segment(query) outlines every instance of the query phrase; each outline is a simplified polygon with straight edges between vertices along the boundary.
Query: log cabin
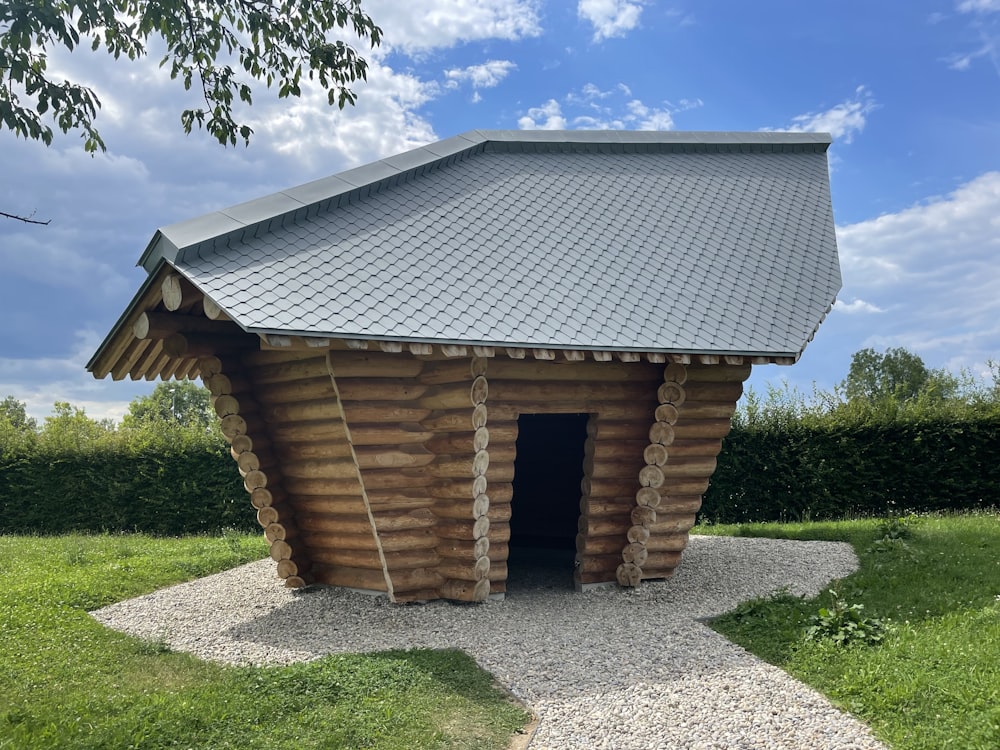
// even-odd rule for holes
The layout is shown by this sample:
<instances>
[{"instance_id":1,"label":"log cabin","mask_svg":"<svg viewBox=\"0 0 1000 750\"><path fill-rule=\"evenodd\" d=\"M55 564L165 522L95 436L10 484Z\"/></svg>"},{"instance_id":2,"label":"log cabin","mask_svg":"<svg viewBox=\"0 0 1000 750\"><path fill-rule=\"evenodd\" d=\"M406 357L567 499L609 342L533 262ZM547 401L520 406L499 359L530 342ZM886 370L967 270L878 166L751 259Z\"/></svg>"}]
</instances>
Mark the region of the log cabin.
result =
<instances>
[{"instance_id":1,"label":"log cabin","mask_svg":"<svg viewBox=\"0 0 1000 750\"><path fill-rule=\"evenodd\" d=\"M841 283L830 197L826 134L780 133L473 131L348 171L157 230L139 261L148 276L87 366L96 378L200 378L207 388L279 575L290 588L325 584L382 593L395 602L503 598L512 548L535 545L570 548L567 573L579 589L616 583L627 588L671 576L681 557L745 381L754 365L794 364L832 306Z\"/></svg>"}]
</instances>

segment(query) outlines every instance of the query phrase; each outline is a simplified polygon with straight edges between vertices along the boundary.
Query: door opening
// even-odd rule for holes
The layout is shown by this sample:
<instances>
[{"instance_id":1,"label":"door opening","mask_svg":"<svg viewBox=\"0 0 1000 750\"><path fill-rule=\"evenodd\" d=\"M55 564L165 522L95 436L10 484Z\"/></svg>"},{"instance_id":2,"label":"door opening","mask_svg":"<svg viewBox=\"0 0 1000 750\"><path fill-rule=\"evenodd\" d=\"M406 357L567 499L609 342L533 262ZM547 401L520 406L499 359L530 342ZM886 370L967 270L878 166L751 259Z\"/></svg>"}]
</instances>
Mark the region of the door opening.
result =
<instances>
[{"instance_id":1,"label":"door opening","mask_svg":"<svg viewBox=\"0 0 1000 750\"><path fill-rule=\"evenodd\" d=\"M572 588L573 563L580 507L581 485L588 414L524 414L519 417L513 485L510 550L508 562L513 568L509 575L508 586L512 583L517 587L547 572L555 577L554 582Z\"/></svg>"}]
</instances>

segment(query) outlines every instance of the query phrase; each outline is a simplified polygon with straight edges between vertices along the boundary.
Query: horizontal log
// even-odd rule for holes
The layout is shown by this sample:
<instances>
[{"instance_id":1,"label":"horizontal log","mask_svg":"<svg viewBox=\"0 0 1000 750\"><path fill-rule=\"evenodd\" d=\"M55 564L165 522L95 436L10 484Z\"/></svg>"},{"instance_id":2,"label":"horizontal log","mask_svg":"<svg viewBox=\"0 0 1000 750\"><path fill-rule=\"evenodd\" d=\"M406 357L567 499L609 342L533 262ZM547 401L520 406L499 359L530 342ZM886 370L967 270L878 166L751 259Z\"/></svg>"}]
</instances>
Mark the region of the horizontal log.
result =
<instances>
[{"instance_id":1,"label":"horizontal log","mask_svg":"<svg viewBox=\"0 0 1000 750\"><path fill-rule=\"evenodd\" d=\"M217 374L224 372L236 371L240 370L238 362L229 363L229 367L225 367L221 358L214 355L199 358L197 366L202 378L207 379Z\"/></svg>"},{"instance_id":2,"label":"horizontal log","mask_svg":"<svg viewBox=\"0 0 1000 750\"><path fill-rule=\"evenodd\" d=\"M636 477L644 464L639 453L630 460L616 459L589 459L584 462L584 470L591 479L631 479Z\"/></svg>"},{"instance_id":3,"label":"horizontal log","mask_svg":"<svg viewBox=\"0 0 1000 750\"><path fill-rule=\"evenodd\" d=\"M263 433L265 429L265 424L257 415L248 413L244 415L230 415L220 420L220 429L224 436L231 441L237 436L247 434L252 435Z\"/></svg>"},{"instance_id":4,"label":"horizontal log","mask_svg":"<svg viewBox=\"0 0 1000 750\"><path fill-rule=\"evenodd\" d=\"M663 486L665 479L665 471L667 467L662 467L646 465L639 472L639 483L641 486L658 488Z\"/></svg>"},{"instance_id":5,"label":"horizontal log","mask_svg":"<svg viewBox=\"0 0 1000 750\"><path fill-rule=\"evenodd\" d=\"M644 401L650 404L655 397L656 390L649 383L639 382L583 382L571 381L544 383L533 381L518 381L501 379L491 376L490 381L491 401L516 404L520 402L575 401L588 404L603 404L604 402L631 401Z\"/></svg>"},{"instance_id":6,"label":"horizontal log","mask_svg":"<svg viewBox=\"0 0 1000 750\"><path fill-rule=\"evenodd\" d=\"M274 384L258 384L254 390L254 395L261 404L277 406L277 405L319 400L324 401L329 401L335 398L336 393L329 375L322 375L318 377L302 379Z\"/></svg>"},{"instance_id":7,"label":"horizontal log","mask_svg":"<svg viewBox=\"0 0 1000 750\"><path fill-rule=\"evenodd\" d=\"M673 575L676 569L660 570L649 570L647 567L642 570L641 581L660 581L669 580Z\"/></svg>"},{"instance_id":8,"label":"horizontal log","mask_svg":"<svg viewBox=\"0 0 1000 750\"><path fill-rule=\"evenodd\" d=\"M489 577L491 562L487 556L465 562L450 558L442 558L436 567L436 571L447 579L477 581L485 579Z\"/></svg>"},{"instance_id":9,"label":"horizontal log","mask_svg":"<svg viewBox=\"0 0 1000 750\"><path fill-rule=\"evenodd\" d=\"M309 550L320 549L377 550L375 535L370 531L366 533L349 534L342 531L324 531L303 527L300 531L300 540Z\"/></svg>"},{"instance_id":10,"label":"horizontal log","mask_svg":"<svg viewBox=\"0 0 1000 750\"><path fill-rule=\"evenodd\" d=\"M627 536L615 534L608 536L590 536L578 533L576 539L576 549L578 553L589 555L620 555L627 542ZM620 556L616 561L616 565L621 562Z\"/></svg>"},{"instance_id":11,"label":"horizontal log","mask_svg":"<svg viewBox=\"0 0 1000 750\"><path fill-rule=\"evenodd\" d=\"M743 394L743 382L701 382L690 380L685 387L687 402L701 402L705 401L718 402L731 402L735 404Z\"/></svg>"},{"instance_id":12,"label":"horizontal log","mask_svg":"<svg viewBox=\"0 0 1000 750\"><path fill-rule=\"evenodd\" d=\"M327 460L342 460L353 462L353 453L352 448L345 436L326 436L328 438L308 441L284 442L279 448L279 454L281 462L292 461L322 459Z\"/></svg>"},{"instance_id":13,"label":"horizontal log","mask_svg":"<svg viewBox=\"0 0 1000 750\"><path fill-rule=\"evenodd\" d=\"M367 535L373 538L373 532L370 519L367 515L331 515L312 512L297 512L296 521L301 528L311 534L326 532L327 537L330 534L342 534L353 538L359 535Z\"/></svg>"},{"instance_id":14,"label":"horizontal log","mask_svg":"<svg viewBox=\"0 0 1000 750\"><path fill-rule=\"evenodd\" d=\"M230 453L233 458L237 463L239 471L244 475L251 471L261 469L261 462L259 457L251 451L247 451L239 453L231 448Z\"/></svg>"},{"instance_id":15,"label":"horizontal log","mask_svg":"<svg viewBox=\"0 0 1000 750\"><path fill-rule=\"evenodd\" d=\"M486 426L488 413L488 409L485 405L481 406L448 410L428 410L425 417L420 420L421 427L436 433L463 433L467 431L470 435L480 427ZM478 413L478 419L473 416ZM512 422L516 425L516 421Z\"/></svg>"},{"instance_id":16,"label":"horizontal log","mask_svg":"<svg viewBox=\"0 0 1000 750\"><path fill-rule=\"evenodd\" d=\"M264 419L269 422L282 423L296 423L304 421L327 420L339 420L341 416L340 404L332 397L327 399L320 399L290 403L276 404L262 404L260 412Z\"/></svg>"},{"instance_id":17,"label":"horizontal log","mask_svg":"<svg viewBox=\"0 0 1000 750\"><path fill-rule=\"evenodd\" d=\"M511 520L512 508L511 503L491 503L486 506L485 511L476 516L475 500L469 500L463 505L459 504L453 505L443 505L439 503L433 506L434 513L440 518L461 520L470 518L474 520L484 516L492 522L505 522Z\"/></svg>"},{"instance_id":18,"label":"horizontal log","mask_svg":"<svg viewBox=\"0 0 1000 750\"><path fill-rule=\"evenodd\" d=\"M591 447L592 454L595 459L612 459L629 458L638 461L649 442L645 438L643 429L635 430L639 436L632 439L606 439L602 437L595 439L589 439L585 443L585 452L589 443Z\"/></svg>"},{"instance_id":19,"label":"horizontal log","mask_svg":"<svg viewBox=\"0 0 1000 750\"><path fill-rule=\"evenodd\" d=\"M623 516L627 517L634 505L633 499L628 496L621 496L613 498L599 498L584 496L580 502L580 510L582 515L593 518Z\"/></svg>"},{"instance_id":20,"label":"horizontal log","mask_svg":"<svg viewBox=\"0 0 1000 750\"><path fill-rule=\"evenodd\" d=\"M137 339L163 339L175 333L191 333L195 332L225 334L239 333L240 329L232 323L209 320L201 316L172 313L160 313L149 311L140 314L132 326L133 333Z\"/></svg>"},{"instance_id":21,"label":"horizontal log","mask_svg":"<svg viewBox=\"0 0 1000 750\"><path fill-rule=\"evenodd\" d=\"M479 376L485 375L490 365L489 361L485 358L473 357L468 359L458 360L445 360L426 364L419 378L421 384L436 385L454 383L466 381L470 382Z\"/></svg>"},{"instance_id":22,"label":"horizontal log","mask_svg":"<svg viewBox=\"0 0 1000 750\"><path fill-rule=\"evenodd\" d=\"M411 491L407 490L385 490L367 489L366 493L372 510L393 509L412 509L431 506L436 500L424 488Z\"/></svg>"},{"instance_id":23,"label":"horizontal log","mask_svg":"<svg viewBox=\"0 0 1000 750\"><path fill-rule=\"evenodd\" d=\"M640 507L648 507L654 509L658 508L662 502L663 497L658 488L646 487L642 487L636 492L635 499L635 504Z\"/></svg>"},{"instance_id":24,"label":"horizontal log","mask_svg":"<svg viewBox=\"0 0 1000 750\"><path fill-rule=\"evenodd\" d=\"M592 498L632 498L640 485L637 472L635 479L620 479L612 478L608 479L584 477L581 481L581 493Z\"/></svg>"},{"instance_id":25,"label":"horizontal log","mask_svg":"<svg viewBox=\"0 0 1000 750\"><path fill-rule=\"evenodd\" d=\"M509 552L509 544L505 542L493 542L487 537L482 537L476 540L438 539L437 550L439 555L443 558L448 558L464 560L474 560L480 557L488 556L494 561L507 559Z\"/></svg>"},{"instance_id":26,"label":"horizontal log","mask_svg":"<svg viewBox=\"0 0 1000 750\"><path fill-rule=\"evenodd\" d=\"M438 540L432 527L397 531L388 531L379 533L379 543L385 553L392 553L413 550L436 549ZM368 548L374 546L374 538L372 534L346 538L342 535L335 539L327 539L323 546L338 546L343 548ZM316 536L317 541L322 541L324 537ZM362 544L367 536L367 547Z\"/></svg>"},{"instance_id":27,"label":"horizontal log","mask_svg":"<svg viewBox=\"0 0 1000 750\"><path fill-rule=\"evenodd\" d=\"M334 459L313 459L283 460L282 465L282 470L286 478L305 479L357 479L359 470L353 461L346 457Z\"/></svg>"},{"instance_id":28,"label":"horizontal log","mask_svg":"<svg viewBox=\"0 0 1000 750\"><path fill-rule=\"evenodd\" d=\"M423 509L388 511L373 511L376 528L380 534L388 532L409 530L434 527L438 521L435 515L428 509Z\"/></svg>"},{"instance_id":29,"label":"horizontal log","mask_svg":"<svg viewBox=\"0 0 1000 750\"><path fill-rule=\"evenodd\" d=\"M690 419L686 417L679 421L674 427L675 440L705 439L710 438L720 439L728 435L731 428L730 418Z\"/></svg>"},{"instance_id":30,"label":"horizontal log","mask_svg":"<svg viewBox=\"0 0 1000 750\"><path fill-rule=\"evenodd\" d=\"M687 546L688 532L694 522L694 517L679 518L671 515L672 521L668 523L662 521L658 518L655 531L651 530L651 534L647 544L648 550L657 552L670 551L681 551Z\"/></svg>"},{"instance_id":31,"label":"horizontal log","mask_svg":"<svg viewBox=\"0 0 1000 750\"><path fill-rule=\"evenodd\" d=\"M267 474L259 470L255 470L247 473L244 478L244 486L247 492L252 492L256 489L266 487L268 482Z\"/></svg>"},{"instance_id":32,"label":"horizontal log","mask_svg":"<svg viewBox=\"0 0 1000 750\"><path fill-rule=\"evenodd\" d=\"M343 407L345 416L349 425L364 423L377 423L386 424L404 422L420 422L430 416L432 410L393 403L373 404L354 402L344 402Z\"/></svg>"},{"instance_id":33,"label":"horizontal log","mask_svg":"<svg viewBox=\"0 0 1000 750\"><path fill-rule=\"evenodd\" d=\"M433 549L410 550L380 554L376 548L371 550L335 548L314 548L310 553L311 558L317 563L364 569L383 570L383 559L390 572L407 569L436 567L440 559Z\"/></svg>"},{"instance_id":34,"label":"horizontal log","mask_svg":"<svg viewBox=\"0 0 1000 750\"><path fill-rule=\"evenodd\" d=\"M696 439L676 440L669 446L668 451L670 457L695 457L699 456L708 457L716 457L720 453L722 446L722 442L720 439L708 438L703 439Z\"/></svg>"},{"instance_id":35,"label":"horizontal log","mask_svg":"<svg viewBox=\"0 0 1000 750\"><path fill-rule=\"evenodd\" d=\"M213 397L213 408L217 416L221 419L231 415L240 414L240 400L231 395L221 395L223 396ZM251 399L244 399L245 405Z\"/></svg>"},{"instance_id":36,"label":"horizontal log","mask_svg":"<svg viewBox=\"0 0 1000 750\"><path fill-rule=\"evenodd\" d=\"M665 481L661 492L665 491L668 495L672 494L681 495L702 495L706 492L709 485L709 478L700 479L681 477L672 477Z\"/></svg>"},{"instance_id":37,"label":"horizontal log","mask_svg":"<svg viewBox=\"0 0 1000 750\"><path fill-rule=\"evenodd\" d=\"M664 571L669 571L675 569L681 562L681 551L656 551L650 550L646 562L644 569L651 572L655 570ZM659 578L664 576L655 576Z\"/></svg>"},{"instance_id":38,"label":"horizontal log","mask_svg":"<svg viewBox=\"0 0 1000 750\"><path fill-rule=\"evenodd\" d=\"M428 465L435 459L435 455L421 446L413 446L407 445L394 448L371 446L355 447L358 463L362 470L411 467L423 467Z\"/></svg>"},{"instance_id":39,"label":"horizontal log","mask_svg":"<svg viewBox=\"0 0 1000 750\"><path fill-rule=\"evenodd\" d=\"M412 592L421 592L436 591L443 584L445 579L432 568L417 568L413 569L395 569L388 572L393 585L394 601L399 601L410 598ZM397 595L403 599L396 599Z\"/></svg>"},{"instance_id":40,"label":"horizontal log","mask_svg":"<svg viewBox=\"0 0 1000 750\"><path fill-rule=\"evenodd\" d=\"M658 510L660 513L675 514L693 514L700 510L702 502L702 498L700 494L692 494L684 495L671 493L664 496L661 504Z\"/></svg>"},{"instance_id":41,"label":"horizontal log","mask_svg":"<svg viewBox=\"0 0 1000 750\"><path fill-rule=\"evenodd\" d=\"M507 380L545 382L549 381L566 382L648 382L654 389L661 378L662 368L654 365L635 363L554 360L556 361L516 360L498 358L489 364L487 374L491 381L495 379Z\"/></svg>"},{"instance_id":42,"label":"horizontal log","mask_svg":"<svg viewBox=\"0 0 1000 750\"><path fill-rule=\"evenodd\" d=\"M284 487L291 495L314 496L338 496L359 495L361 491L361 486L358 478L328 479L315 479L286 477L284 481ZM396 474L385 477L377 477L376 482L370 482L366 476L366 488L377 489L411 489L420 485L417 480Z\"/></svg>"},{"instance_id":43,"label":"horizontal log","mask_svg":"<svg viewBox=\"0 0 1000 750\"><path fill-rule=\"evenodd\" d=\"M350 424L351 442L356 446L395 446L413 444L422 444L430 440L435 434L431 431L423 429L418 422L400 422L393 424ZM427 444L428 449L435 453L450 452L436 449Z\"/></svg>"},{"instance_id":44,"label":"horizontal log","mask_svg":"<svg viewBox=\"0 0 1000 750\"><path fill-rule=\"evenodd\" d=\"M249 381L244 377L238 374L227 375L222 373L218 373L205 378L203 376L203 383L206 388L213 396L250 394L253 390Z\"/></svg>"},{"instance_id":45,"label":"horizontal log","mask_svg":"<svg viewBox=\"0 0 1000 750\"><path fill-rule=\"evenodd\" d=\"M623 545L628 530L632 525L628 514L624 514L620 516L592 517L581 516L578 520L578 533L588 537L597 537L618 536Z\"/></svg>"},{"instance_id":46,"label":"horizontal log","mask_svg":"<svg viewBox=\"0 0 1000 750\"><path fill-rule=\"evenodd\" d=\"M511 482L495 482L491 479L488 483L485 478L481 477L471 480L438 480L428 487L428 493L437 500L466 500L488 492L492 502L510 502L513 497L513 488Z\"/></svg>"},{"instance_id":47,"label":"horizontal log","mask_svg":"<svg viewBox=\"0 0 1000 750\"><path fill-rule=\"evenodd\" d=\"M710 477L715 471L717 464L716 458L704 456L673 456L665 465L660 467L664 477L668 479L677 477L689 478Z\"/></svg>"},{"instance_id":48,"label":"horizontal log","mask_svg":"<svg viewBox=\"0 0 1000 750\"><path fill-rule=\"evenodd\" d=\"M490 497L486 494L482 494L474 498L447 500L439 500L434 503L432 509L438 517L465 520L470 519L474 520L488 513L490 506ZM510 520L508 519L496 519L500 520Z\"/></svg>"},{"instance_id":49,"label":"horizontal log","mask_svg":"<svg viewBox=\"0 0 1000 750\"><path fill-rule=\"evenodd\" d=\"M574 581L580 585L597 584L616 583L615 571L603 571L583 573L578 568L574 572Z\"/></svg>"},{"instance_id":50,"label":"horizontal log","mask_svg":"<svg viewBox=\"0 0 1000 750\"><path fill-rule=\"evenodd\" d=\"M411 356L369 351L362 352L330 351L329 356L330 366L336 378L390 378L401 379L418 377L427 367L427 363Z\"/></svg>"},{"instance_id":51,"label":"horizontal log","mask_svg":"<svg viewBox=\"0 0 1000 750\"><path fill-rule=\"evenodd\" d=\"M355 378L337 377L336 382L336 387L342 401L347 402L394 401L410 401L420 398L429 388L411 378Z\"/></svg>"},{"instance_id":52,"label":"horizontal log","mask_svg":"<svg viewBox=\"0 0 1000 750\"><path fill-rule=\"evenodd\" d=\"M269 352L253 352L242 355L249 377L254 382L256 387L287 383L315 378L326 378L329 383L329 373L325 355L318 355L314 352L289 352L285 353ZM264 356L274 361L256 364L253 361Z\"/></svg>"},{"instance_id":53,"label":"horizontal log","mask_svg":"<svg viewBox=\"0 0 1000 750\"><path fill-rule=\"evenodd\" d=\"M723 382L744 381L749 377L752 368L749 362L741 365L712 366L690 365L687 369L688 379L694 382Z\"/></svg>"},{"instance_id":54,"label":"horizontal log","mask_svg":"<svg viewBox=\"0 0 1000 750\"><path fill-rule=\"evenodd\" d=\"M440 539L465 540L477 540L489 534L491 525L488 519L483 518L479 519L458 520L450 519L440 519L435 526L435 531Z\"/></svg>"},{"instance_id":55,"label":"horizontal log","mask_svg":"<svg viewBox=\"0 0 1000 750\"><path fill-rule=\"evenodd\" d=\"M448 600L468 602L478 602L486 600L490 593L490 582L487 578L479 581L471 581L452 579L443 583L438 590L440 597Z\"/></svg>"},{"instance_id":56,"label":"horizontal log","mask_svg":"<svg viewBox=\"0 0 1000 750\"><path fill-rule=\"evenodd\" d=\"M326 514L336 516L342 515L361 516L367 517L368 510L359 489L358 495L328 496L295 496L291 503L297 513L302 512Z\"/></svg>"},{"instance_id":57,"label":"horizontal log","mask_svg":"<svg viewBox=\"0 0 1000 750\"><path fill-rule=\"evenodd\" d=\"M730 419L735 411L736 406L735 402L689 402L679 408L679 417L678 422L694 420Z\"/></svg>"},{"instance_id":58,"label":"horizontal log","mask_svg":"<svg viewBox=\"0 0 1000 750\"><path fill-rule=\"evenodd\" d=\"M305 420L293 423L273 424L268 426L268 434L276 445L297 442L310 442L324 440L346 440L346 429L343 421L339 419L326 419L324 420Z\"/></svg>"},{"instance_id":59,"label":"horizontal log","mask_svg":"<svg viewBox=\"0 0 1000 750\"><path fill-rule=\"evenodd\" d=\"M656 522L649 525L650 535L652 539L666 538L675 534L681 534L686 538L689 531L693 528L696 517L694 513L659 513L656 517ZM649 549L669 549L665 547L659 548L654 541Z\"/></svg>"},{"instance_id":60,"label":"horizontal log","mask_svg":"<svg viewBox=\"0 0 1000 750\"><path fill-rule=\"evenodd\" d=\"M317 583L371 591L388 591L385 574L381 569L377 570L360 568L353 568L316 562L313 566L312 573Z\"/></svg>"},{"instance_id":61,"label":"horizontal log","mask_svg":"<svg viewBox=\"0 0 1000 750\"><path fill-rule=\"evenodd\" d=\"M581 573L610 573L612 577L619 564L621 564L621 547L615 554L600 554L596 555L588 554L576 556L579 563L577 566Z\"/></svg>"}]
</instances>

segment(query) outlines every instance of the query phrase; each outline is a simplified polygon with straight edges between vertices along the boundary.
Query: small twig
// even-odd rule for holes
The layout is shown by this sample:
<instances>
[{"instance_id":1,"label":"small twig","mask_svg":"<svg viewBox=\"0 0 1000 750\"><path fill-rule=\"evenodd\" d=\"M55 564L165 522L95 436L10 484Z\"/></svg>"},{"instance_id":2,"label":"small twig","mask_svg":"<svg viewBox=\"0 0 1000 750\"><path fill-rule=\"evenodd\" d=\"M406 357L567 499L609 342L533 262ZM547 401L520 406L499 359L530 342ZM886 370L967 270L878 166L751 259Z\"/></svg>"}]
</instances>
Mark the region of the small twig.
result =
<instances>
[{"instance_id":1,"label":"small twig","mask_svg":"<svg viewBox=\"0 0 1000 750\"><path fill-rule=\"evenodd\" d=\"M31 218L34 214L34 212L27 217L0 211L0 216L6 218L20 221L31 224L42 225L50 225L51 219L43 221Z\"/></svg>"}]
</instances>

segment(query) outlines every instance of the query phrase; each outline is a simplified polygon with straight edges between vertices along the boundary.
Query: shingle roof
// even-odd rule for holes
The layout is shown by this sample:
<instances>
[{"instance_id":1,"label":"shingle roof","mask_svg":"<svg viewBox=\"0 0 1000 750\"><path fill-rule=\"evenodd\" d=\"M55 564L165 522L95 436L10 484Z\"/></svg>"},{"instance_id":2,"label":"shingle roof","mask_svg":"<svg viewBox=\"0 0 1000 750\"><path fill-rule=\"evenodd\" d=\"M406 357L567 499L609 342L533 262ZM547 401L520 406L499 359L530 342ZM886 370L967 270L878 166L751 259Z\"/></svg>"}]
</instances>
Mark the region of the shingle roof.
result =
<instances>
[{"instance_id":1,"label":"shingle roof","mask_svg":"<svg viewBox=\"0 0 1000 750\"><path fill-rule=\"evenodd\" d=\"M524 347L796 356L805 347L841 287L827 172L828 136L813 134L476 131L303 186L160 230L141 260L150 271L163 259L178 269L244 329L261 333Z\"/></svg>"}]
</instances>

